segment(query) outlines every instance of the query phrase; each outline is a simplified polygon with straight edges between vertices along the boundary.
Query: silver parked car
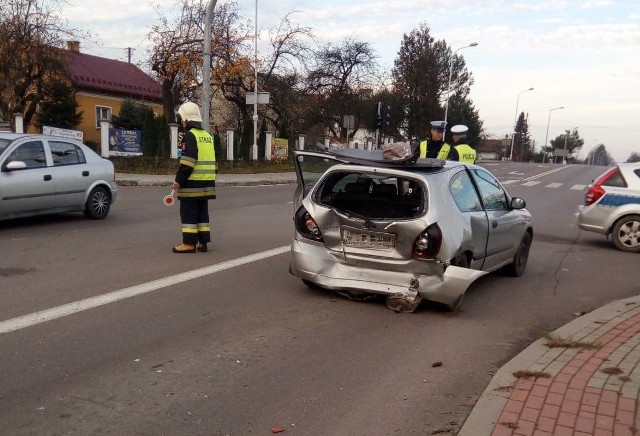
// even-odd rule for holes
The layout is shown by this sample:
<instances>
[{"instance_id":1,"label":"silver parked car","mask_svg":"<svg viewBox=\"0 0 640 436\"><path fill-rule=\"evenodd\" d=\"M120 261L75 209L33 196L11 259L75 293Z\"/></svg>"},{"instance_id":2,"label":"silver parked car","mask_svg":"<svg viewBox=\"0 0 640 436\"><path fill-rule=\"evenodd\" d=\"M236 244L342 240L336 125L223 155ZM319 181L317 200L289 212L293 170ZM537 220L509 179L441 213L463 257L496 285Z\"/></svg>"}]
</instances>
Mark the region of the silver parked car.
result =
<instances>
[{"instance_id":1,"label":"silver parked car","mask_svg":"<svg viewBox=\"0 0 640 436\"><path fill-rule=\"evenodd\" d=\"M584 205L579 207L578 216L578 224L580 229L587 231L596 232L612 238L614 244L620 250L628 252L640 252L640 162L634 163L622 163L609 169L596 179L587 188Z\"/></svg>"},{"instance_id":2,"label":"silver parked car","mask_svg":"<svg viewBox=\"0 0 640 436\"><path fill-rule=\"evenodd\" d=\"M496 178L483 167L433 159L391 161L384 158L381 151L348 150L328 152L294 151L298 183L296 194L294 219L295 233L292 241L290 271L310 286L330 289L355 298L365 295L382 294L387 297L387 306L398 311L414 311L423 298L442 303L452 310L458 308L469 285L477 278L489 272L502 269L514 277L524 274L533 237L532 218L523 199L510 196Z\"/></svg>"},{"instance_id":3,"label":"silver parked car","mask_svg":"<svg viewBox=\"0 0 640 436\"><path fill-rule=\"evenodd\" d=\"M103 219L108 215L111 205L116 200L117 188L113 163L101 157L87 146L75 140L36 134L0 133L0 220L43 214L82 211L90 219Z\"/></svg>"}]
</instances>

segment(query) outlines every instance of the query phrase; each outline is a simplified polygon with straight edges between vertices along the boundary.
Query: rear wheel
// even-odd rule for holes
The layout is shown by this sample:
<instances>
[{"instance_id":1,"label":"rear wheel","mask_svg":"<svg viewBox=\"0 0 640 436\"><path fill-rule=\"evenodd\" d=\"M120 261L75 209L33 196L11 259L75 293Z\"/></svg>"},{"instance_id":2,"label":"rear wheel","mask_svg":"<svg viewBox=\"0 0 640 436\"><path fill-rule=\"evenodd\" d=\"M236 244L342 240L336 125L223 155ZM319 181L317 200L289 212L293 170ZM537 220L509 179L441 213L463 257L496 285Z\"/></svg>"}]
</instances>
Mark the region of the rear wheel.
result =
<instances>
[{"instance_id":1,"label":"rear wheel","mask_svg":"<svg viewBox=\"0 0 640 436\"><path fill-rule=\"evenodd\" d=\"M509 275L515 277L520 277L524 272L526 268L527 263L532 240L531 233L526 233L523 237L520 244L518 250L514 256L512 263L504 267L504 272Z\"/></svg>"},{"instance_id":2,"label":"rear wheel","mask_svg":"<svg viewBox=\"0 0 640 436\"><path fill-rule=\"evenodd\" d=\"M85 205L84 215L88 218L96 220L104 219L108 214L110 209L111 199L109 194L105 187L99 186L93 189L90 194Z\"/></svg>"},{"instance_id":3,"label":"rear wheel","mask_svg":"<svg viewBox=\"0 0 640 436\"><path fill-rule=\"evenodd\" d=\"M627 252L640 252L640 215L630 215L622 218L614 224L612 234L612 238L615 245L619 250Z\"/></svg>"}]
</instances>

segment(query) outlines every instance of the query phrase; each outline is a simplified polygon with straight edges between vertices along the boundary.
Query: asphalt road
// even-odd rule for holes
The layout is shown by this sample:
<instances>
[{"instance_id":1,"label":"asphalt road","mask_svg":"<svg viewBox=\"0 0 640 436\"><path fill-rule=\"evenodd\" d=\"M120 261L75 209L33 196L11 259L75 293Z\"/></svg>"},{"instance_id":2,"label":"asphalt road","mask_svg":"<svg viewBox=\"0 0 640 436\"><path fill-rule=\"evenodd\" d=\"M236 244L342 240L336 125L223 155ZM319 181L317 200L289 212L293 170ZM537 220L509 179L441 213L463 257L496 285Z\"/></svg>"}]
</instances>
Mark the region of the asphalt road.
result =
<instances>
[{"instance_id":1,"label":"asphalt road","mask_svg":"<svg viewBox=\"0 0 640 436\"><path fill-rule=\"evenodd\" d=\"M60 434L270 435L274 426L286 429L286 434L313 435L390 435L456 433L496 369L535 339L573 319L575 312L589 311L612 300L639 294L640 271L632 266L632 255L619 252L602 236L578 231L574 214L584 195L581 188L605 168L501 163L488 167L505 183L510 193L525 198L535 220L535 234L527 271L521 279L494 274L483 277L470 287L460 312L451 314L432 304L425 304L414 314L397 314L387 309L383 301L356 303L328 292L310 290L288 272L287 246L290 241L293 186L220 187L218 200L212 203L214 242L211 252L176 256L169 249L180 241L178 210L161 205L166 188L122 187L120 197L105 221L89 221L75 214L0 223L0 318L3 326L17 326L16 318L56 307L59 315L97 296L106 303L87 310L0 334L0 435ZM112 302L106 297L131 290L144 293ZM256 254L283 247L282 253L256 258Z\"/></svg>"}]
</instances>

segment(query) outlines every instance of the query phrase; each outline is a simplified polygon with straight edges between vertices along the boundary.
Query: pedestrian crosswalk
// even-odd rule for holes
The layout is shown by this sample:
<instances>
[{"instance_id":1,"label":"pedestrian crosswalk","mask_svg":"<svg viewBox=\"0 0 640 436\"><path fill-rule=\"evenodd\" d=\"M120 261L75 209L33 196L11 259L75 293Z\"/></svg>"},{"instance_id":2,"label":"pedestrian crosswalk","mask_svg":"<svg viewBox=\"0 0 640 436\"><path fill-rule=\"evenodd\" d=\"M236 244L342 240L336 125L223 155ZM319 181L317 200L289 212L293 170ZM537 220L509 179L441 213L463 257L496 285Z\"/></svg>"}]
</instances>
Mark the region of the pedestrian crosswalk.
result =
<instances>
[{"instance_id":1,"label":"pedestrian crosswalk","mask_svg":"<svg viewBox=\"0 0 640 436\"><path fill-rule=\"evenodd\" d=\"M535 180L511 179L502 181L501 179L501 184L505 186L510 185L516 185L528 187L532 187L541 184L542 182ZM563 183L557 182L553 182L543 186L544 188L551 189L556 189L568 186ZM571 190L576 190L581 191L585 189L587 185L585 184L574 184L567 187Z\"/></svg>"}]
</instances>

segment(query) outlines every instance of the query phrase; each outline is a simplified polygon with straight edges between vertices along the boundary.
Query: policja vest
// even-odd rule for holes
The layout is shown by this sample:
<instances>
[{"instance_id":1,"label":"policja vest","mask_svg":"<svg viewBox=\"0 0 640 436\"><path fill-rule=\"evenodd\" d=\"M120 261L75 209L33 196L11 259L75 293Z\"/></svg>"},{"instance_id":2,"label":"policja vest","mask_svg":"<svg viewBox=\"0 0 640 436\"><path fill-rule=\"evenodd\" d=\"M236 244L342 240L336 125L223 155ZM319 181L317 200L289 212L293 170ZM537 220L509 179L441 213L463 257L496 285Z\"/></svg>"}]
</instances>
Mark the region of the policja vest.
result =
<instances>
[{"instance_id":1,"label":"policja vest","mask_svg":"<svg viewBox=\"0 0 640 436\"><path fill-rule=\"evenodd\" d=\"M183 199L216 199L215 183L217 168L215 154L215 150L212 136L204 130L192 127L189 132L193 134L196 140L197 148L197 159L183 154L180 160L180 164L192 167L193 169L186 182L177 191L177 197Z\"/></svg>"},{"instance_id":2,"label":"policja vest","mask_svg":"<svg viewBox=\"0 0 640 436\"><path fill-rule=\"evenodd\" d=\"M448 157L450 149L450 145L445 142L440 149L437 156L437 159L445 160ZM419 158L426 158L427 152L428 143L432 141L429 140L422 140L419 145L420 149L420 153Z\"/></svg>"},{"instance_id":3,"label":"policja vest","mask_svg":"<svg viewBox=\"0 0 640 436\"><path fill-rule=\"evenodd\" d=\"M475 150L472 147L465 143L464 143L453 146L458 153L459 158L458 159L459 162L470 163L472 164L475 163L477 154Z\"/></svg>"}]
</instances>

